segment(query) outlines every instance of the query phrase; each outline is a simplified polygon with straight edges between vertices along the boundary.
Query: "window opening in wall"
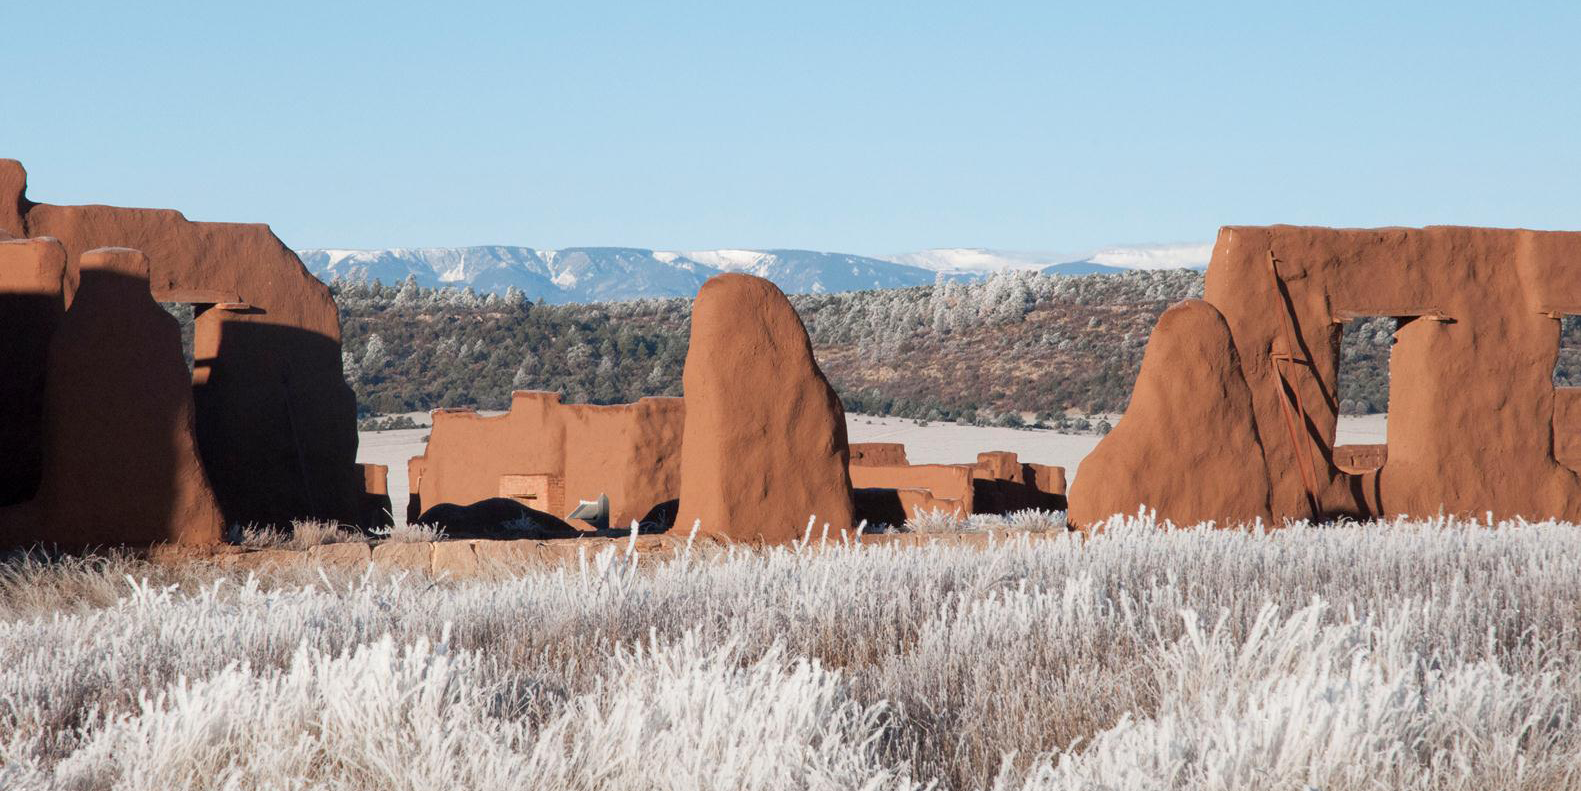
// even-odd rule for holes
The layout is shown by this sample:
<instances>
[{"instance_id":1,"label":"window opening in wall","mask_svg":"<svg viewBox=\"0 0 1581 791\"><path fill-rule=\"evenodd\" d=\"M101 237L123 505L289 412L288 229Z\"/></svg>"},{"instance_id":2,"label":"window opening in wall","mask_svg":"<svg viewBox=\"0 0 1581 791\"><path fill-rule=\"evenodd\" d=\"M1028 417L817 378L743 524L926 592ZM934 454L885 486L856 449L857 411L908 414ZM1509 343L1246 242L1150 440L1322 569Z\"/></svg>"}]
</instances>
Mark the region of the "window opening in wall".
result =
<instances>
[{"instance_id":1,"label":"window opening in wall","mask_svg":"<svg viewBox=\"0 0 1581 791\"><path fill-rule=\"evenodd\" d=\"M1390 381L1389 377L1390 355L1401 320L1390 316L1362 316L1342 324L1336 388L1339 411L1333 445L1336 466L1347 472L1360 473L1380 468L1386 457L1387 419Z\"/></svg>"},{"instance_id":2,"label":"window opening in wall","mask_svg":"<svg viewBox=\"0 0 1581 791\"><path fill-rule=\"evenodd\" d=\"M1555 387L1553 437L1555 458L1562 464L1581 473L1581 315L1561 315L1560 320L1560 344L1552 379Z\"/></svg>"},{"instance_id":3,"label":"window opening in wall","mask_svg":"<svg viewBox=\"0 0 1581 791\"><path fill-rule=\"evenodd\" d=\"M1559 351L1553 373L1553 382L1556 387L1581 387L1581 315L1563 315L1560 319L1560 338Z\"/></svg>"},{"instance_id":4,"label":"window opening in wall","mask_svg":"<svg viewBox=\"0 0 1581 791\"><path fill-rule=\"evenodd\" d=\"M183 350L185 359L189 372L194 369L194 328L195 312L194 307L191 303L181 302L161 302L160 306L177 319L180 325Z\"/></svg>"}]
</instances>

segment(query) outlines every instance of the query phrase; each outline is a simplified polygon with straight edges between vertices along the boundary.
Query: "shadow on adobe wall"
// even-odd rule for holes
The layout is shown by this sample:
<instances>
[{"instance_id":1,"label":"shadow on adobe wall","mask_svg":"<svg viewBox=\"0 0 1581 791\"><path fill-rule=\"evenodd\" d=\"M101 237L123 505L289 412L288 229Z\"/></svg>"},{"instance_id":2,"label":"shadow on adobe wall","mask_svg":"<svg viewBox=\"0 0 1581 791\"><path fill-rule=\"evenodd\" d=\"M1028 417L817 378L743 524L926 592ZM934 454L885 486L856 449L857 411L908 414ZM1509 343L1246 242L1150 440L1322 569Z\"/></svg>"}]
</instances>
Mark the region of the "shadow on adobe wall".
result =
<instances>
[{"instance_id":1,"label":"shadow on adobe wall","mask_svg":"<svg viewBox=\"0 0 1581 791\"><path fill-rule=\"evenodd\" d=\"M341 353L339 341L311 331L252 320L224 320L218 315L230 312L198 304L193 382L198 442L201 454L227 523L288 525L293 519L330 518L356 524L360 510L356 495L363 488L358 469L353 463L357 444L354 396L340 375Z\"/></svg>"},{"instance_id":2,"label":"shadow on adobe wall","mask_svg":"<svg viewBox=\"0 0 1581 791\"><path fill-rule=\"evenodd\" d=\"M45 372L50 339L59 325L63 313L62 300L58 294L0 293L0 364L0 405L0 503L0 507L26 502L36 495L42 475L43 453L42 442Z\"/></svg>"},{"instance_id":3,"label":"shadow on adobe wall","mask_svg":"<svg viewBox=\"0 0 1581 791\"><path fill-rule=\"evenodd\" d=\"M192 445L186 369L180 354L180 331L176 321L151 300L146 279L106 270L84 270L72 310L62 316L53 332L34 324L28 342L9 353L5 362L18 364L3 386L7 397L15 397L22 409L5 411L4 431L20 441L15 450L9 445L3 485L11 507L0 510L0 545L21 546L36 543L72 548L119 544L185 543L217 537L218 519ZM50 308L6 294L0 305L10 324L13 307L30 312L35 320L50 321Z\"/></svg>"}]
</instances>

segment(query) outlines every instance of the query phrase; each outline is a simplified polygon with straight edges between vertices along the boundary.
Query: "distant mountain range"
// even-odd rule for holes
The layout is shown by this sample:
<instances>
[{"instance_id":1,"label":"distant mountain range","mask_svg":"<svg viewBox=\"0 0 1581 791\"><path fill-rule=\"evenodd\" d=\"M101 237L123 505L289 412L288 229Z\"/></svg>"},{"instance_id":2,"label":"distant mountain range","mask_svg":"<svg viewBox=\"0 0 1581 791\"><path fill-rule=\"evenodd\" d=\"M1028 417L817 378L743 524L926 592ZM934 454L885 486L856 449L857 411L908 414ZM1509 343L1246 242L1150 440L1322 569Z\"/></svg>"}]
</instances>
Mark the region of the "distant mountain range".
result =
<instances>
[{"instance_id":1,"label":"distant mountain range","mask_svg":"<svg viewBox=\"0 0 1581 791\"><path fill-rule=\"evenodd\" d=\"M502 293L512 287L529 297L552 303L578 303L654 297L693 296L707 278L725 272L742 272L765 277L789 293L824 293L908 287L930 283L939 277L976 278L1007 270L1037 270L1048 274L1079 275L1116 273L1139 268L1192 268L1206 265L1208 244L1110 248L1084 257L960 248L932 250L881 257L787 249L671 252L619 247L593 247L546 250L513 246L437 248L396 248L369 250L313 249L297 251L307 268L323 280L339 279L397 284L410 277L423 287L466 286L481 293Z\"/></svg>"}]
</instances>

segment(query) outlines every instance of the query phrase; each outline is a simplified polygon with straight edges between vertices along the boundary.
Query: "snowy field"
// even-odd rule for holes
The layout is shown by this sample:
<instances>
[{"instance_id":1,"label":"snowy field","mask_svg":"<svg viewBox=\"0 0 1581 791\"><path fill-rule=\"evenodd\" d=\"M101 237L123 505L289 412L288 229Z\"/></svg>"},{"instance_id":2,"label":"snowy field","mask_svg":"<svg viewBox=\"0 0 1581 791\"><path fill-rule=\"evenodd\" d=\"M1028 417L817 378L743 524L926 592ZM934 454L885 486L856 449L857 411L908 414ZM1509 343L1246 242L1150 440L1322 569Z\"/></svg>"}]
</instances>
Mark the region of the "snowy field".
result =
<instances>
[{"instance_id":1,"label":"snowy field","mask_svg":"<svg viewBox=\"0 0 1581 791\"><path fill-rule=\"evenodd\" d=\"M908 419L847 415L848 436L850 442L901 442L906 445L911 463L962 463L975 461L977 453L992 450L1016 451L1022 461L1065 466L1068 480L1074 480L1080 462L1101 438L1095 435L1075 435L1043 430L1028 430L935 423L923 427ZM406 466L408 459L423 452L424 440L430 428L361 433L358 462L390 465L388 483L397 521L404 521L409 485ZM1339 444L1376 444L1384 441L1386 415L1371 415L1363 417L1342 417L1337 435ZM413 420L428 421L426 413L412 413Z\"/></svg>"},{"instance_id":2,"label":"snowy field","mask_svg":"<svg viewBox=\"0 0 1581 791\"><path fill-rule=\"evenodd\" d=\"M1291 789L1568 789L1581 785L1581 531L1566 525L1424 523L1296 528L1270 535L1116 522L1096 538L1016 539L985 551L883 548L739 555L707 563L687 558L640 572L612 554L577 569L486 583L298 573L293 579L238 579L204 567L165 570L122 560L87 566L0 566L0 789L720 789Z\"/></svg>"}]
</instances>

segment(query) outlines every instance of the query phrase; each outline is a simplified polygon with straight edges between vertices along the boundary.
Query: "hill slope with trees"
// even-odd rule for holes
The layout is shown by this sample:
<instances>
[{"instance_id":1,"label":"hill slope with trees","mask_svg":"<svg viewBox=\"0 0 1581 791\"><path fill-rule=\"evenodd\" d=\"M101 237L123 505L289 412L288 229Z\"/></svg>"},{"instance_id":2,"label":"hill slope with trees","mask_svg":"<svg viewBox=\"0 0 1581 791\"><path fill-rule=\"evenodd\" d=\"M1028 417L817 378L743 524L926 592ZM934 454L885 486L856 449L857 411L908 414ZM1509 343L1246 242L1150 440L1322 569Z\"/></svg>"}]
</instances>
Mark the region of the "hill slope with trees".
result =
<instances>
[{"instance_id":1,"label":"hill slope with trees","mask_svg":"<svg viewBox=\"0 0 1581 791\"><path fill-rule=\"evenodd\" d=\"M1026 412L1053 421L1068 411L1092 414L1124 411L1152 326L1170 303L1202 293L1202 272L1174 270L1074 277L1015 272L972 282L948 281L912 288L789 297L809 330L819 361L851 411L926 419L1016 424ZM690 299L655 299L587 304L551 305L529 301L518 293L480 295L467 290L422 288L410 281L399 286L342 282L331 283L342 312L345 371L364 413L390 413L458 406L505 409L512 389L560 391L568 402L621 403L649 395L679 395L689 329ZM1341 401L1351 413L1386 409L1392 319L1370 319L1348 326L1342 349Z\"/></svg>"}]
</instances>

